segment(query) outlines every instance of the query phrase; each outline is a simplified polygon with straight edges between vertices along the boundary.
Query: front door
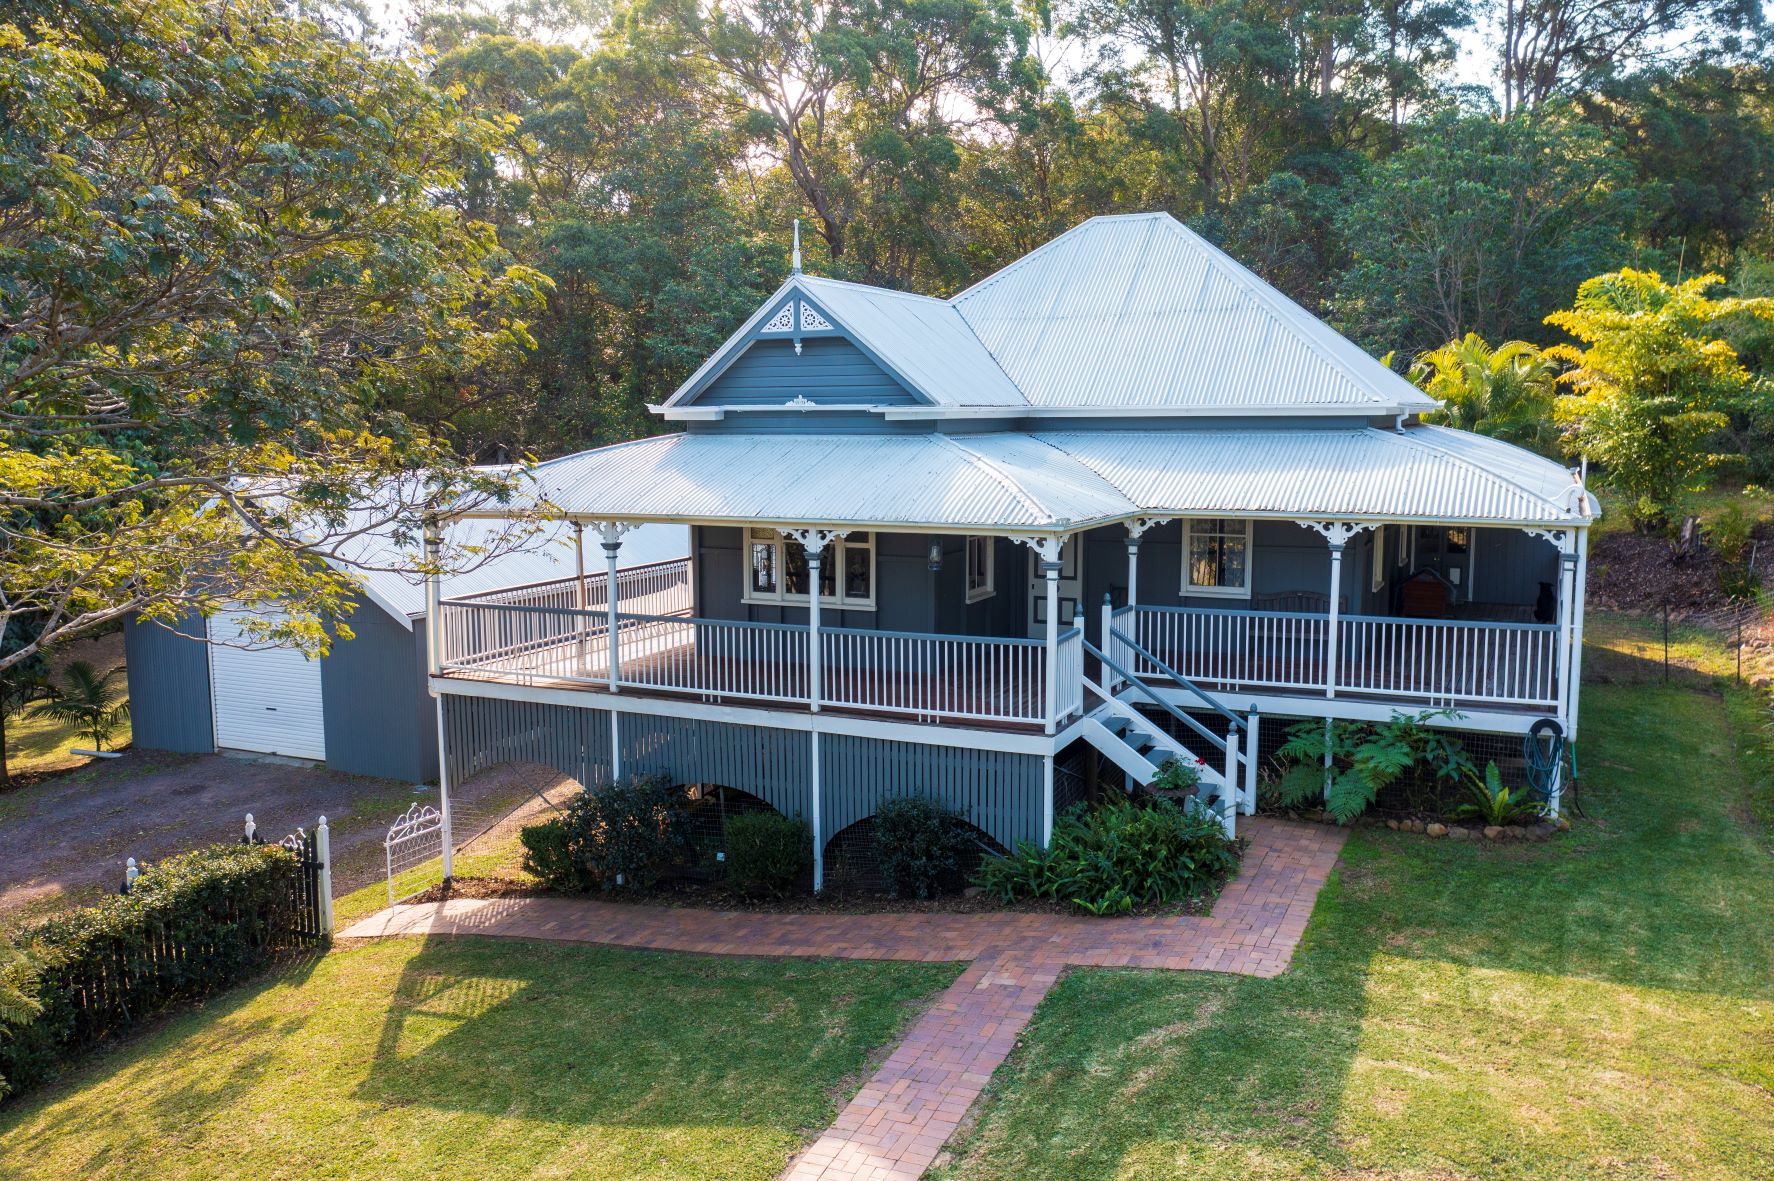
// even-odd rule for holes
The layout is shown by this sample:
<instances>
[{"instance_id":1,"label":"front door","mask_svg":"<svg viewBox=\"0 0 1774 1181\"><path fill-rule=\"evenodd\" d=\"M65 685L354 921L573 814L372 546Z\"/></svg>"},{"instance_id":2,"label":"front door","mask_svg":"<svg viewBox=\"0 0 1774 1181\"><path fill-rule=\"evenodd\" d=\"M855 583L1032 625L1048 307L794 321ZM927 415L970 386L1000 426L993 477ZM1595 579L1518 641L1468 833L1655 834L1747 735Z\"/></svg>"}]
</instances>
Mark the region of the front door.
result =
<instances>
[{"instance_id":1,"label":"front door","mask_svg":"<svg viewBox=\"0 0 1774 1181\"><path fill-rule=\"evenodd\" d=\"M1463 527L1451 528L1425 525L1416 527L1413 570L1433 570L1454 588L1453 599L1470 602L1470 553L1471 531Z\"/></svg>"},{"instance_id":2,"label":"front door","mask_svg":"<svg viewBox=\"0 0 1774 1181\"><path fill-rule=\"evenodd\" d=\"M1075 536L1065 540L1061 553L1061 570L1057 588L1061 631L1071 626L1075 614L1082 605L1084 591L1081 564L1082 538ZM1033 638L1045 638L1047 625L1046 583L1039 554L1031 550L1029 556L1028 634Z\"/></svg>"}]
</instances>

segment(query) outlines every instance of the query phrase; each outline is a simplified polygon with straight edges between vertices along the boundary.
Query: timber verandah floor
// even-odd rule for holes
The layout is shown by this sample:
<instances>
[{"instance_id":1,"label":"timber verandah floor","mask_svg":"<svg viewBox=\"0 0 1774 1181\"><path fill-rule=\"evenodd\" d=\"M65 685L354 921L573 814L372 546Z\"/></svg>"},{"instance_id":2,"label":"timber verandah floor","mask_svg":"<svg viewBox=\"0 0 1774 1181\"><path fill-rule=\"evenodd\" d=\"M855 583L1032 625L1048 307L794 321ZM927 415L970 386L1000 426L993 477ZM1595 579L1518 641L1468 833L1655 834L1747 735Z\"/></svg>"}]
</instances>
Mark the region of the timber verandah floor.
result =
<instances>
[{"instance_id":1,"label":"timber verandah floor","mask_svg":"<svg viewBox=\"0 0 1774 1181\"><path fill-rule=\"evenodd\" d=\"M852 668L830 662L822 669L821 708L826 711L872 718L1028 733L1042 730L1043 677L1038 664L1021 673L970 667L904 669ZM807 709L808 673L804 660L761 659L702 649L693 638L651 637L619 645L620 693L776 709ZM1520 683L1525 670L1495 663L1472 669L1460 692L1411 692L1412 676L1424 666L1418 652L1392 645L1383 651L1350 652L1338 661L1339 699L1410 707L1481 707L1494 711L1542 715L1550 705L1488 701L1497 684ZM466 663L448 668L448 676L608 693L608 660L596 642L559 641L481 665ZM1300 699L1303 713L1323 697L1323 653L1266 652L1240 660L1240 679L1217 676L1211 656L1190 661L1181 653L1161 651L1155 654L1174 666L1205 668L1209 674L1196 680L1204 690L1226 694L1235 708L1237 694L1253 691ZM1379 686L1392 691L1374 691L1357 685ZM1085 710L1097 704L1086 697Z\"/></svg>"}]
</instances>

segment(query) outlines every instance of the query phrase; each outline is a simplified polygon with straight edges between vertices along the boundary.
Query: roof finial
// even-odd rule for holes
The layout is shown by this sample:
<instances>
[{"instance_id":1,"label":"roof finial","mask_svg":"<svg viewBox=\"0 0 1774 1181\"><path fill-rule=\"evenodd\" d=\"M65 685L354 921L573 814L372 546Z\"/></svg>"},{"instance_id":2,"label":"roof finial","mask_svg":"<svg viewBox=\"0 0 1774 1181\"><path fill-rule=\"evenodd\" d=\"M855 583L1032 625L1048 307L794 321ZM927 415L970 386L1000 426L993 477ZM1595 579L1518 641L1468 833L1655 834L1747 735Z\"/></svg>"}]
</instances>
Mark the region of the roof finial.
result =
<instances>
[{"instance_id":1,"label":"roof finial","mask_svg":"<svg viewBox=\"0 0 1774 1181\"><path fill-rule=\"evenodd\" d=\"M792 274L802 274L802 261L800 240L799 219L794 219L793 234Z\"/></svg>"}]
</instances>

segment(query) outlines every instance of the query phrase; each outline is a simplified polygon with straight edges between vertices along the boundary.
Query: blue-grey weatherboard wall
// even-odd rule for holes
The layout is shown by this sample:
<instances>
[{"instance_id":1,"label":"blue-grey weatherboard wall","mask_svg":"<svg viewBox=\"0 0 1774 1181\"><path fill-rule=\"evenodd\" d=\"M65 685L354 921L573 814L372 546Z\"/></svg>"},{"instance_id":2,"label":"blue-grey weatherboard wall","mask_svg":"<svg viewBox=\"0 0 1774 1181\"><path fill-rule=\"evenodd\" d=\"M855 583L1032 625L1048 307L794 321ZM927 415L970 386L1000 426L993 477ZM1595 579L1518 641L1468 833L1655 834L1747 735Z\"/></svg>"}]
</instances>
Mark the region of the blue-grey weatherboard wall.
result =
<instances>
[{"instance_id":1,"label":"blue-grey weatherboard wall","mask_svg":"<svg viewBox=\"0 0 1774 1181\"><path fill-rule=\"evenodd\" d=\"M208 651L204 620L190 616L170 625L142 622L132 617L123 626L134 747L186 753L207 753L215 750Z\"/></svg>"},{"instance_id":2,"label":"blue-grey weatherboard wall","mask_svg":"<svg viewBox=\"0 0 1774 1181\"><path fill-rule=\"evenodd\" d=\"M951 805L1001 846L1039 840L1044 799L1044 757L826 733L819 736L820 816L827 845L849 827L872 816L882 801L895 795L922 794ZM616 732L622 774L660 774L679 784L721 785L755 794L786 815L810 817L813 735L803 730L625 713L617 715ZM611 782L612 713L596 708L444 694L444 705L452 784L504 763L538 763L594 788Z\"/></svg>"}]
</instances>

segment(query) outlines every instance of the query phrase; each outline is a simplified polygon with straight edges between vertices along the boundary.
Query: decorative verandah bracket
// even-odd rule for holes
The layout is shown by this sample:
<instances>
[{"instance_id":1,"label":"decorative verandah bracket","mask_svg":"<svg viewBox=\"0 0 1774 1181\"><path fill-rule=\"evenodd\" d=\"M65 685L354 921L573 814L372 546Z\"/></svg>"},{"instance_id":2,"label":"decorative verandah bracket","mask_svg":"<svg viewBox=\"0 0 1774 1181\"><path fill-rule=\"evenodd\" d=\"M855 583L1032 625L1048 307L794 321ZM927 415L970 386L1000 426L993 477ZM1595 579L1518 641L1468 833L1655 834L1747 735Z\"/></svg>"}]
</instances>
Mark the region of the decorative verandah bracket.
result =
<instances>
[{"instance_id":1,"label":"decorative verandah bracket","mask_svg":"<svg viewBox=\"0 0 1774 1181\"><path fill-rule=\"evenodd\" d=\"M821 710L822 683L820 586L823 555L828 545L849 535L850 530L813 527L779 527L777 531L781 536L797 542L802 546L808 566L809 589L808 664L809 707L813 713Z\"/></svg>"},{"instance_id":2,"label":"decorative verandah bracket","mask_svg":"<svg viewBox=\"0 0 1774 1181\"><path fill-rule=\"evenodd\" d=\"M1330 574L1328 590L1325 682L1327 698L1335 698L1339 655L1341 579L1341 563L1343 551L1347 543L1360 532L1377 527L1376 523L1332 520L1308 520L1298 520L1299 525L1316 531L1326 538L1330 553Z\"/></svg>"},{"instance_id":3,"label":"decorative verandah bracket","mask_svg":"<svg viewBox=\"0 0 1774 1181\"><path fill-rule=\"evenodd\" d=\"M1338 552L1360 532L1379 527L1375 522L1362 522L1306 519L1296 521L1298 525L1315 531L1324 536L1334 552Z\"/></svg>"},{"instance_id":4,"label":"decorative verandah bracket","mask_svg":"<svg viewBox=\"0 0 1774 1181\"><path fill-rule=\"evenodd\" d=\"M1576 550L1575 530L1554 528L1523 527L1522 531L1529 536L1545 540L1554 546L1562 556L1574 558Z\"/></svg>"}]
</instances>

